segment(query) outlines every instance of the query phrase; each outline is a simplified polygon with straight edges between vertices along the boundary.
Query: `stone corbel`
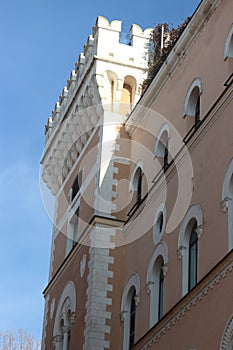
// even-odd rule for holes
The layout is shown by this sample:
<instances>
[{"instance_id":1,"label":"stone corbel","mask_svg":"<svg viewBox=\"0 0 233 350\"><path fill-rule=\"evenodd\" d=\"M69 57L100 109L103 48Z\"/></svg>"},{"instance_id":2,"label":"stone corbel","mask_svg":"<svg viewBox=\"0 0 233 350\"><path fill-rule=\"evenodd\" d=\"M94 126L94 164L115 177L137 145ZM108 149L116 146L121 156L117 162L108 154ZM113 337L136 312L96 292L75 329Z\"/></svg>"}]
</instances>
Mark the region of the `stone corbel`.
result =
<instances>
[{"instance_id":1,"label":"stone corbel","mask_svg":"<svg viewBox=\"0 0 233 350\"><path fill-rule=\"evenodd\" d=\"M228 211L229 205L229 201L231 201L231 198L227 197L221 202L221 207L223 212L226 213Z\"/></svg>"},{"instance_id":2,"label":"stone corbel","mask_svg":"<svg viewBox=\"0 0 233 350\"><path fill-rule=\"evenodd\" d=\"M72 312L70 316L70 321L71 325L73 325L75 321L76 317L76 316L75 312Z\"/></svg>"},{"instance_id":3,"label":"stone corbel","mask_svg":"<svg viewBox=\"0 0 233 350\"><path fill-rule=\"evenodd\" d=\"M122 310L120 314L120 318L121 322L124 322L125 320L125 316L127 312L126 310Z\"/></svg>"},{"instance_id":4,"label":"stone corbel","mask_svg":"<svg viewBox=\"0 0 233 350\"><path fill-rule=\"evenodd\" d=\"M201 238L203 231L203 225L199 225L196 229L196 234L197 232L198 239L202 239Z\"/></svg>"},{"instance_id":5,"label":"stone corbel","mask_svg":"<svg viewBox=\"0 0 233 350\"><path fill-rule=\"evenodd\" d=\"M177 254L179 259L181 260L183 257L183 253L186 249L186 247L182 246L180 246L177 250Z\"/></svg>"},{"instance_id":6,"label":"stone corbel","mask_svg":"<svg viewBox=\"0 0 233 350\"><path fill-rule=\"evenodd\" d=\"M146 289L148 295L149 293L150 295L152 286L154 283L153 281L148 281L146 285Z\"/></svg>"},{"instance_id":7,"label":"stone corbel","mask_svg":"<svg viewBox=\"0 0 233 350\"><path fill-rule=\"evenodd\" d=\"M167 276L168 270L168 265L166 262L162 267L163 275L166 276Z\"/></svg>"},{"instance_id":8,"label":"stone corbel","mask_svg":"<svg viewBox=\"0 0 233 350\"><path fill-rule=\"evenodd\" d=\"M68 333L69 332L71 327L69 326L63 326L62 329L63 330L63 334Z\"/></svg>"},{"instance_id":9,"label":"stone corbel","mask_svg":"<svg viewBox=\"0 0 233 350\"><path fill-rule=\"evenodd\" d=\"M139 295L137 293L134 298L135 302L135 305L138 306L140 299Z\"/></svg>"}]
</instances>

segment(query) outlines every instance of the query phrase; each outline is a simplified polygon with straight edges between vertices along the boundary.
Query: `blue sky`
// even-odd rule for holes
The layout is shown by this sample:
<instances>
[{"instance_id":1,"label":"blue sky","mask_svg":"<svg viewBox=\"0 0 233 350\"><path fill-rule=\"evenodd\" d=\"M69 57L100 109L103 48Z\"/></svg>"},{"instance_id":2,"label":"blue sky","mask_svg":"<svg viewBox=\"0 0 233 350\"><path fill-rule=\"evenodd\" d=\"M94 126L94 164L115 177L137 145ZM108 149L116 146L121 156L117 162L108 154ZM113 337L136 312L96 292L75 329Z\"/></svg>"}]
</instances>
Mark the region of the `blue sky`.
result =
<instances>
[{"instance_id":1,"label":"blue sky","mask_svg":"<svg viewBox=\"0 0 233 350\"><path fill-rule=\"evenodd\" d=\"M0 0L0 115L1 121L0 176L0 208L1 230L0 261L0 332L10 328L16 331L20 328L31 333L39 340L41 335L43 312L43 301L42 292L47 282L52 225L42 204L39 187L39 162L43 151L44 141L44 126L72 70L98 15L102 15L110 20L119 19L123 21L123 30L128 33L131 23L136 23L144 29L164 21L176 25L192 14L199 2L198 0L169 0L163 1L149 0L145 3L138 0L120 0L116 1L102 0L95 1L61 0Z\"/></svg>"}]
</instances>

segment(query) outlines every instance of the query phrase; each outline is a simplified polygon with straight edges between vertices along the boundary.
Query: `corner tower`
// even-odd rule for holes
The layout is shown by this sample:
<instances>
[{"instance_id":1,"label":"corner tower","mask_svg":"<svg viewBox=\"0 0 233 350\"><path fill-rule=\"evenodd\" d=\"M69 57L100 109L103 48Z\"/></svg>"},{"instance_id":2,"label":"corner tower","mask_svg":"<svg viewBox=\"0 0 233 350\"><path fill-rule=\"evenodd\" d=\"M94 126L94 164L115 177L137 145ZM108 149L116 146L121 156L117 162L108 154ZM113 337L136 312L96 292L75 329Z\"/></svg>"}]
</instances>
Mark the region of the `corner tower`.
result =
<instances>
[{"instance_id":1,"label":"corner tower","mask_svg":"<svg viewBox=\"0 0 233 350\"><path fill-rule=\"evenodd\" d=\"M80 54L78 60L46 126L46 143L41 162L43 180L55 197L54 226L52 240L49 281L44 293L45 299L45 306L42 349L50 349L54 347L56 350L111 349L111 307L115 288L111 266L114 262L113 252L116 247L110 241L117 223L112 224L111 220L116 219L113 213L114 206L112 202L115 170L112 154L120 126L140 98L142 82L146 76L147 68L149 40L151 29L143 30L133 23L128 36L121 32L121 21L116 20L111 22L101 16L97 18L96 24L84 47L84 53Z\"/></svg>"}]
</instances>

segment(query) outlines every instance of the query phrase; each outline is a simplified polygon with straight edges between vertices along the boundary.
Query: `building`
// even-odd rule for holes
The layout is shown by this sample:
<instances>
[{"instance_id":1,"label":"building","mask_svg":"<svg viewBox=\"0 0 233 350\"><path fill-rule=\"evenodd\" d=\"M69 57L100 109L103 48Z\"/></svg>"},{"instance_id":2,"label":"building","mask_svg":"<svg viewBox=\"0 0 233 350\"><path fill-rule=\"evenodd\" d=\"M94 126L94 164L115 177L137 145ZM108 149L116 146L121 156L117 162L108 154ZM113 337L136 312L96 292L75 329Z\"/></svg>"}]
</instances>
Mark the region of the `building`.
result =
<instances>
[{"instance_id":1,"label":"building","mask_svg":"<svg viewBox=\"0 0 233 350\"><path fill-rule=\"evenodd\" d=\"M231 0L203 0L165 62L141 98L141 86L146 76L150 29L143 31L136 24L131 27L129 40L121 35L121 21L108 22L104 17L99 17L76 65L46 127L46 145L42 159L43 179L56 198L49 282L44 292L45 304L42 349L71 350L138 349L175 350L233 350L233 311L232 302L233 280L233 137L232 101L233 69L233 4Z\"/></svg>"}]
</instances>

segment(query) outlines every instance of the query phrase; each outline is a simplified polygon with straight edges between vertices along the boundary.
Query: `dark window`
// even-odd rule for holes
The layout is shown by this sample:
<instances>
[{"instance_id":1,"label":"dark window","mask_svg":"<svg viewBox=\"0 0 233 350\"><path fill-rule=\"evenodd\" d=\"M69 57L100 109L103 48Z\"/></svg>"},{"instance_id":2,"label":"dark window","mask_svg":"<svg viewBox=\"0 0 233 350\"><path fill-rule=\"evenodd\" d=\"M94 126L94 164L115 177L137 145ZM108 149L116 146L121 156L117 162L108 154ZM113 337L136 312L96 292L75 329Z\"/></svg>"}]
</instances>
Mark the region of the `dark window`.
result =
<instances>
[{"instance_id":1,"label":"dark window","mask_svg":"<svg viewBox=\"0 0 233 350\"><path fill-rule=\"evenodd\" d=\"M72 196L71 200L73 200L79 191L81 186L82 176L82 172L80 171L74 181L72 188Z\"/></svg>"},{"instance_id":2,"label":"dark window","mask_svg":"<svg viewBox=\"0 0 233 350\"><path fill-rule=\"evenodd\" d=\"M135 300L136 292L134 289L134 292L132 296L130 308L130 317L129 334L129 350L133 347L135 339L135 323L136 309L136 305Z\"/></svg>"},{"instance_id":3,"label":"dark window","mask_svg":"<svg viewBox=\"0 0 233 350\"><path fill-rule=\"evenodd\" d=\"M71 336L71 331L69 328L68 335L67 346L67 350L70 350L70 346Z\"/></svg>"},{"instance_id":4,"label":"dark window","mask_svg":"<svg viewBox=\"0 0 233 350\"><path fill-rule=\"evenodd\" d=\"M192 229L189 244L189 272L188 287L188 291L190 291L197 283L197 268L198 248L198 237L196 231L196 229L197 227L196 222Z\"/></svg>"},{"instance_id":5,"label":"dark window","mask_svg":"<svg viewBox=\"0 0 233 350\"><path fill-rule=\"evenodd\" d=\"M168 150L168 144L166 145L164 145L164 165L163 163L164 172L168 167L168 163L169 165L168 160L168 153L169 155Z\"/></svg>"},{"instance_id":6,"label":"dark window","mask_svg":"<svg viewBox=\"0 0 233 350\"><path fill-rule=\"evenodd\" d=\"M138 180L137 185L137 205L140 205L142 197L142 171L140 167L137 171L138 178L136 179Z\"/></svg>"},{"instance_id":7,"label":"dark window","mask_svg":"<svg viewBox=\"0 0 233 350\"><path fill-rule=\"evenodd\" d=\"M159 233L163 232L162 231L163 225L163 213L161 212L159 216L158 221Z\"/></svg>"},{"instance_id":8,"label":"dark window","mask_svg":"<svg viewBox=\"0 0 233 350\"><path fill-rule=\"evenodd\" d=\"M73 224L73 231L72 246L73 247L77 244L78 240L78 229L79 213L79 207L76 212L73 221L74 219Z\"/></svg>"},{"instance_id":9,"label":"dark window","mask_svg":"<svg viewBox=\"0 0 233 350\"><path fill-rule=\"evenodd\" d=\"M195 127L197 128L200 124L200 96L198 96L195 109Z\"/></svg>"},{"instance_id":10,"label":"dark window","mask_svg":"<svg viewBox=\"0 0 233 350\"><path fill-rule=\"evenodd\" d=\"M160 272L159 283L158 304L158 320L160 320L163 316L163 309L164 293L164 274L162 268L161 268Z\"/></svg>"}]
</instances>

